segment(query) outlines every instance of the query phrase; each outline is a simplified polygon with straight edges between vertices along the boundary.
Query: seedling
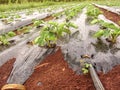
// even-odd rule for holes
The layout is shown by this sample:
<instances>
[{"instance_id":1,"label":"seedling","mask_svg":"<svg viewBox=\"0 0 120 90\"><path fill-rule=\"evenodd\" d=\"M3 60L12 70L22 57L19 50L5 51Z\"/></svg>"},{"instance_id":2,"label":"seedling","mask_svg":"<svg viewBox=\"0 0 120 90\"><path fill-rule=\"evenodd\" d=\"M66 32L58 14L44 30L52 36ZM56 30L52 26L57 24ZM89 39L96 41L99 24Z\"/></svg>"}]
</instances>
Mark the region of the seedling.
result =
<instances>
[{"instance_id":1,"label":"seedling","mask_svg":"<svg viewBox=\"0 0 120 90\"><path fill-rule=\"evenodd\" d=\"M0 37L0 41L2 45L9 45L10 44L8 40L10 37L14 37L16 34L13 32L11 31L6 34L1 35Z\"/></svg>"},{"instance_id":2,"label":"seedling","mask_svg":"<svg viewBox=\"0 0 120 90\"><path fill-rule=\"evenodd\" d=\"M21 18L21 16L17 14L16 16L15 14L15 18Z\"/></svg>"},{"instance_id":3,"label":"seedling","mask_svg":"<svg viewBox=\"0 0 120 90\"><path fill-rule=\"evenodd\" d=\"M87 9L87 13L86 14L94 19L95 19L99 16L98 15L102 13L99 9L94 7L95 6L89 5Z\"/></svg>"},{"instance_id":4,"label":"seedling","mask_svg":"<svg viewBox=\"0 0 120 90\"><path fill-rule=\"evenodd\" d=\"M64 12L64 13L66 16L66 21L68 21L78 15L78 14L82 9L84 6L84 4L73 8L69 10L69 9Z\"/></svg>"},{"instance_id":5,"label":"seedling","mask_svg":"<svg viewBox=\"0 0 120 90\"><path fill-rule=\"evenodd\" d=\"M101 20L99 20L99 23L103 28L98 31L94 34L94 38L95 37L99 38L103 36L109 40L110 42L115 43L116 43L116 41L118 37L120 34L120 28L111 23L108 23Z\"/></svg>"},{"instance_id":6,"label":"seedling","mask_svg":"<svg viewBox=\"0 0 120 90\"><path fill-rule=\"evenodd\" d=\"M51 47L57 44L57 40L64 36L64 35L69 34L71 33L69 28L71 27L76 28L77 28L77 26L70 22L69 23L63 22L65 23L60 23L60 24L56 22L48 21L50 22L45 23L47 24L44 23L45 25L42 29L40 33L40 36L35 39L35 43L41 46L44 46Z\"/></svg>"},{"instance_id":7,"label":"seedling","mask_svg":"<svg viewBox=\"0 0 120 90\"><path fill-rule=\"evenodd\" d=\"M15 36L17 34L11 31L9 33L8 31L8 36L11 37Z\"/></svg>"},{"instance_id":8,"label":"seedling","mask_svg":"<svg viewBox=\"0 0 120 90\"><path fill-rule=\"evenodd\" d=\"M2 35L1 34L0 39L1 44L5 45L9 45L10 44L7 39L6 35Z\"/></svg>"},{"instance_id":9,"label":"seedling","mask_svg":"<svg viewBox=\"0 0 120 90\"><path fill-rule=\"evenodd\" d=\"M30 10L26 13L26 15L30 15L34 13L32 12L34 11Z\"/></svg>"},{"instance_id":10,"label":"seedling","mask_svg":"<svg viewBox=\"0 0 120 90\"><path fill-rule=\"evenodd\" d=\"M42 24L45 22L42 20L33 20L33 25L37 27L37 28Z\"/></svg>"},{"instance_id":11,"label":"seedling","mask_svg":"<svg viewBox=\"0 0 120 90\"><path fill-rule=\"evenodd\" d=\"M4 18L8 18L9 15L1 13L0 15L0 19Z\"/></svg>"},{"instance_id":12,"label":"seedling","mask_svg":"<svg viewBox=\"0 0 120 90\"><path fill-rule=\"evenodd\" d=\"M87 74L89 71L89 69L92 65L88 63L83 60L80 60L80 65L82 66L82 70L83 74Z\"/></svg>"}]
</instances>

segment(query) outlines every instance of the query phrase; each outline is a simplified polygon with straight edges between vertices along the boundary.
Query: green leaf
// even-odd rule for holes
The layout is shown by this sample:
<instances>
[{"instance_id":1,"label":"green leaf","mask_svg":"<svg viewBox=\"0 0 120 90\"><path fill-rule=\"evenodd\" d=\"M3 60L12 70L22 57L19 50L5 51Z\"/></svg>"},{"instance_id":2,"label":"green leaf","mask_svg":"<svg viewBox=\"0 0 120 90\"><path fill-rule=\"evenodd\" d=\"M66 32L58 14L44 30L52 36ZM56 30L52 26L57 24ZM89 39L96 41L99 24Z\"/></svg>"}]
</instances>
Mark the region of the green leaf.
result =
<instances>
[{"instance_id":1,"label":"green leaf","mask_svg":"<svg viewBox=\"0 0 120 90\"><path fill-rule=\"evenodd\" d=\"M103 36L104 32L104 30L101 30L97 31L94 35L94 37L99 37Z\"/></svg>"},{"instance_id":2,"label":"green leaf","mask_svg":"<svg viewBox=\"0 0 120 90\"><path fill-rule=\"evenodd\" d=\"M55 27L59 24L57 22L49 21L48 24L53 25Z\"/></svg>"},{"instance_id":3,"label":"green leaf","mask_svg":"<svg viewBox=\"0 0 120 90\"><path fill-rule=\"evenodd\" d=\"M72 27L77 29L79 27L73 23L70 22L68 23L69 27Z\"/></svg>"},{"instance_id":4,"label":"green leaf","mask_svg":"<svg viewBox=\"0 0 120 90\"><path fill-rule=\"evenodd\" d=\"M91 64L87 63L85 63L85 67L87 68L91 67Z\"/></svg>"},{"instance_id":5,"label":"green leaf","mask_svg":"<svg viewBox=\"0 0 120 90\"><path fill-rule=\"evenodd\" d=\"M99 22L99 20L97 19L95 19L91 21L90 24L95 24Z\"/></svg>"},{"instance_id":6,"label":"green leaf","mask_svg":"<svg viewBox=\"0 0 120 90\"><path fill-rule=\"evenodd\" d=\"M46 45L46 41L44 39L40 38L39 39L39 45L41 46L45 46Z\"/></svg>"},{"instance_id":7,"label":"green leaf","mask_svg":"<svg viewBox=\"0 0 120 90\"><path fill-rule=\"evenodd\" d=\"M35 44L38 44L39 42L39 38L41 37L37 37L34 41Z\"/></svg>"},{"instance_id":8,"label":"green leaf","mask_svg":"<svg viewBox=\"0 0 120 90\"><path fill-rule=\"evenodd\" d=\"M7 39L6 36L7 35L1 35L0 37L0 41L1 41L3 45L9 45L10 44Z\"/></svg>"},{"instance_id":9,"label":"green leaf","mask_svg":"<svg viewBox=\"0 0 120 90\"><path fill-rule=\"evenodd\" d=\"M83 73L86 74L89 72L88 69L84 68L82 68Z\"/></svg>"},{"instance_id":10,"label":"green leaf","mask_svg":"<svg viewBox=\"0 0 120 90\"><path fill-rule=\"evenodd\" d=\"M34 26L39 27L37 26L41 26L39 25L44 23L44 21L42 20L33 20L34 22L33 21Z\"/></svg>"},{"instance_id":11,"label":"green leaf","mask_svg":"<svg viewBox=\"0 0 120 90\"><path fill-rule=\"evenodd\" d=\"M56 34L50 33L49 33L47 37L47 40L56 41L57 39L58 38L54 35Z\"/></svg>"},{"instance_id":12,"label":"green leaf","mask_svg":"<svg viewBox=\"0 0 120 90\"><path fill-rule=\"evenodd\" d=\"M12 37L16 35L15 33L11 31L12 32L8 32L8 36Z\"/></svg>"},{"instance_id":13,"label":"green leaf","mask_svg":"<svg viewBox=\"0 0 120 90\"><path fill-rule=\"evenodd\" d=\"M104 30L104 34L102 34L106 37L108 37L110 34L110 30Z\"/></svg>"}]
</instances>

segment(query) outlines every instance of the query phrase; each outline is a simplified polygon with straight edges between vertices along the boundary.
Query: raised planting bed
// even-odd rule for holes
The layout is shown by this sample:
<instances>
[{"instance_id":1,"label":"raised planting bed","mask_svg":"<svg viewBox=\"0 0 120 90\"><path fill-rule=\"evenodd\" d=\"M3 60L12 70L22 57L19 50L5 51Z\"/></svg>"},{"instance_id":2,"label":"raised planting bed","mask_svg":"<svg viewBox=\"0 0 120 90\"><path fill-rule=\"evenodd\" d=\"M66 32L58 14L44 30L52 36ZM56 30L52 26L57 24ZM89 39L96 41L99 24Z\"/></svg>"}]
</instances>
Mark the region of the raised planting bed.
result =
<instances>
[{"instance_id":1,"label":"raised planting bed","mask_svg":"<svg viewBox=\"0 0 120 90\"><path fill-rule=\"evenodd\" d=\"M94 4L94 5L100 9L103 13L106 18L114 22L120 26L120 13L116 11L116 9L112 7L105 6ZM120 8L119 9L120 11Z\"/></svg>"},{"instance_id":2,"label":"raised planting bed","mask_svg":"<svg viewBox=\"0 0 120 90\"><path fill-rule=\"evenodd\" d=\"M14 40L15 42L14 41L15 45L10 47L9 45L7 46L5 46L3 44L3 46L2 45L1 47L2 51L1 49L1 55L0 53L1 59L0 63L1 61L0 65L2 65L5 61L6 63L6 59L7 61L9 57L10 58L14 56L15 58L17 54L17 53L19 50L17 49L19 49L28 42L31 41L36 38L39 34L39 29L41 28L37 27L39 28L33 28L28 34L22 35L24 34L20 35L13 37L14 38L10 40ZM54 19L54 17L52 16L48 16L50 17L47 17L42 20L47 21L48 21L52 19ZM57 18L55 21L59 21ZM4 46L4 47L6 48L2 49L2 48ZM11 52L10 56L8 53L10 53ZM65 18L64 16L63 18ZM33 25L32 27L34 27Z\"/></svg>"},{"instance_id":3,"label":"raised planting bed","mask_svg":"<svg viewBox=\"0 0 120 90\"><path fill-rule=\"evenodd\" d=\"M76 90L95 90L92 79L91 78L89 74L83 75L77 75L73 70L69 68L69 66L64 59L63 55L62 54L60 48L57 52L50 55L45 58L43 62L35 67L34 66L34 71L33 73L28 80L24 84L27 89L28 90L34 90L32 89L39 90L53 90L51 89L60 90L71 90L69 89ZM120 80L120 66L116 66L116 67L106 74L100 73L98 75L103 84L105 88L105 90L118 90L120 83L119 78ZM5 70L7 66L8 68L13 67L13 61L8 61L11 63L6 63L2 66L0 68L2 74L0 74L0 76L1 80L2 80L0 84L0 88L5 84L6 84L8 75L10 74L8 69L7 67L7 71ZM3 72L5 72L4 76L3 73ZM5 77L6 75L7 77Z\"/></svg>"},{"instance_id":4,"label":"raised planting bed","mask_svg":"<svg viewBox=\"0 0 120 90\"><path fill-rule=\"evenodd\" d=\"M24 85L26 86L27 90L34 90L32 89L39 90L54 90L52 89L59 90L95 90L92 79L91 78L89 74L83 75L77 75L73 70L69 68L69 66L64 59L63 55L62 54L60 48L56 53L52 54L45 58L43 62L35 67L35 69L33 73L30 77L25 83ZM102 82L105 88L105 90L117 90L119 87L120 83L119 78L120 80L120 66L117 66L111 71L106 74L100 73L99 74L100 79Z\"/></svg>"},{"instance_id":5,"label":"raised planting bed","mask_svg":"<svg viewBox=\"0 0 120 90\"><path fill-rule=\"evenodd\" d=\"M16 33L20 32L20 35L18 34L19 35L15 34L18 35L13 37L9 39L7 40L9 41L13 41L14 39L14 42L9 44L10 45L0 45L0 53L1 51L0 55L1 57L0 66L4 63L10 58L18 56L17 55L17 54L22 47L24 45L25 45L36 38L38 35L39 37L40 30L41 28L36 26L36 27L33 25L29 25L31 26L27 26L24 28L25 27L21 28L24 30L25 28L25 30L29 28L30 27L31 27L29 31L29 33L25 33L24 35L24 32L21 32L18 30L14 33ZM48 17L41 19L44 21L48 21L54 19L54 17L52 16L48 16ZM10 53L12 54L9 54Z\"/></svg>"},{"instance_id":6,"label":"raised planting bed","mask_svg":"<svg viewBox=\"0 0 120 90\"><path fill-rule=\"evenodd\" d=\"M35 19L40 20L38 19L43 19L50 16L55 13L61 12L64 10L57 10L59 11L54 11L49 13L45 13L39 14L35 16L34 15L31 17L28 16L28 18L19 22L14 23L16 24L10 25L5 25L7 26L3 25L3 28L0 29L0 34L4 34L10 31L13 31L17 29L30 24L33 23L34 18Z\"/></svg>"},{"instance_id":7,"label":"raised planting bed","mask_svg":"<svg viewBox=\"0 0 120 90\"><path fill-rule=\"evenodd\" d=\"M10 31L13 31L17 29L30 24L34 22L31 22L35 19L40 20L38 19L43 19L52 15L52 14L56 14L57 13L62 12L66 9L69 9L74 6L75 8L74 4L73 6L72 4L70 8L69 5L65 6L64 5L60 7L59 6L55 6L47 8L45 8L40 11L38 10L40 9L35 10L37 9L33 10L28 10L27 12L31 14L29 15L25 15L26 13L26 11L22 12L16 12L19 14L15 15L17 14L11 14L9 11L9 13L7 12L1 13L0 22L0 34L4 34ZM9 23L7 23L11 17L12 19L13 20ZM14 19L16 18L19 20ZM14 11L13 13L15 13ZM6 25L5 23L6 21Z\"/></svg>"},{"instance_id":8,"label":"raised planting bed","mask_svg":"<svg viewBox=\"0 0 120 90\"><path fill-rule=\"evenodd\" d=\"M54 90L118 90L120 83L119 77L120 73L120 55L119 57L120 51L120 41L119 34L115 33L116 37L112 36L115 34L109 33L112 29L112 32L116 32L120 30L119 26L114 23L108 22L109 20L105 19L105 21L99 18L100 14L103 14L99 10L94 7L89 6L83 9L84 5L81 7L72 8L71 7L72 11L66 11L56 19L55 20L48 21L50 19L53 19L53 17L48 17L42 21L42 24L37 25L39 30L39 25L43 27L42 28L39 35L39 31L27 34L29 36L23 38L21 42L11 48L8 49L0 54L2 59L0 65L1 69L4 65L8 66L5 62L14 56L16 59L15 63L9 65L14 68L11 71L8 78L6 79L4 84L21 84L25 86L27 90ZM104 37L104 32L106 33L107 29L109 31L107 37L108 38ZM99 35L99 32L102 28L102 34ZM118 81L113 80L113 77L117 77L114 79ZM36 38L33 43L32 43L34 38ZM39 44L34 46L34 43ZM48 22L43 22L47 20Z\"/></svg>"}]
</instances>

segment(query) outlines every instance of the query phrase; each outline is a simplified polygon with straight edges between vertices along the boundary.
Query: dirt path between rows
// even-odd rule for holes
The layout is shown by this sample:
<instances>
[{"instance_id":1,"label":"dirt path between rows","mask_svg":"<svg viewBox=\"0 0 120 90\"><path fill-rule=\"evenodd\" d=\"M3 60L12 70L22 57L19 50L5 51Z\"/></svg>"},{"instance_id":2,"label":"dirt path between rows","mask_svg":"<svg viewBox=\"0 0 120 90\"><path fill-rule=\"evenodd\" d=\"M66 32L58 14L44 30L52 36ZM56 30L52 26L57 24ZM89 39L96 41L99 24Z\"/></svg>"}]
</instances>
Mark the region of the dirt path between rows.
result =
<instances>
[{"instance_id":1,"label":"dirt path between rows","mask_svg":"<svg viewBox=\"0 0 120 90\"><path fill-rule=\"evenodd\" d=\"M71 71L73 70L69 68L69 67L65 60L64 62L63 56L60 49L57 52L45 58L45 59L40 65L36 66L35 70L34 72L26 82L25 85L27 89L28 90L95 90L93 83L89 74L87 75L76 75L75 72ZM102 82L106 90L118 90L118 89L120 85L120 66L118 66L113 69L113 70L106 74L100 73L99 75Z\"/></svg>"},{"instance_id":2,"label":"dirt path between rows","mask_svg":"<svg viewBox=\"0 0 120 90\"><path fill-rule=\"evenodd\" d=\"M11 59L3 65L0 67L0 90L4 84L5 85L7 80L9 76L11 71L12 71L13 65L15 61L15 58Z\"/></svg>"},{"instance_id":3,"label":"dirt path between rows","mask_svg":"<svg viewBox=\"0 0 120 90\"><path fill-rule=\"evenodd\" d=\"M103 15L108 19L114 22L120 26L120 15L114 13L105 9L97 7L103 12Z\"/></svg>"}]
</instances>

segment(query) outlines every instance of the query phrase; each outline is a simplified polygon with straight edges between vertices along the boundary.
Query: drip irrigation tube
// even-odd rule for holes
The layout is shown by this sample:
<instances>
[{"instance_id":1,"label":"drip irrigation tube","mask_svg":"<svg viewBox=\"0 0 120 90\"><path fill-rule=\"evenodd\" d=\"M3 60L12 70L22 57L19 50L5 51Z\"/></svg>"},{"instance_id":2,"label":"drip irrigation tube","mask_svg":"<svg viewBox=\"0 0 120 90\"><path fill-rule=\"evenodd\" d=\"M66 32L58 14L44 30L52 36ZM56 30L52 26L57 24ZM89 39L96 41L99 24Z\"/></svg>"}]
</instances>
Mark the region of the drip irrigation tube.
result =
<instances>
[{"instance_id":1,"label":"drip irrigation tube","mask_svg":"<svg viewBox=\"0 0 120 90\"><path fill-rule=\"evenodd\" d=\"M97 90L105 90L105 89L102 84L95 70L91 64L91 67L89 68L90 74L92 78L94 85L96 89Z\"/></svg>"}]
</instances>

